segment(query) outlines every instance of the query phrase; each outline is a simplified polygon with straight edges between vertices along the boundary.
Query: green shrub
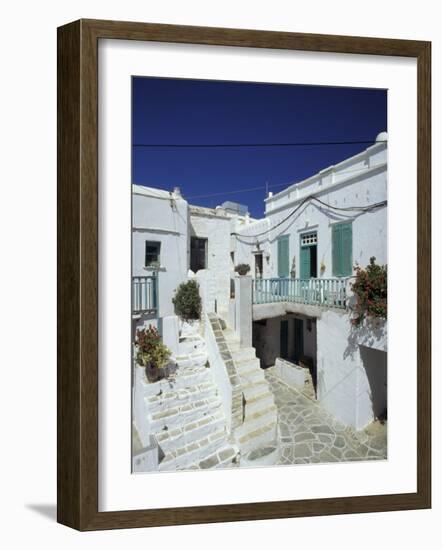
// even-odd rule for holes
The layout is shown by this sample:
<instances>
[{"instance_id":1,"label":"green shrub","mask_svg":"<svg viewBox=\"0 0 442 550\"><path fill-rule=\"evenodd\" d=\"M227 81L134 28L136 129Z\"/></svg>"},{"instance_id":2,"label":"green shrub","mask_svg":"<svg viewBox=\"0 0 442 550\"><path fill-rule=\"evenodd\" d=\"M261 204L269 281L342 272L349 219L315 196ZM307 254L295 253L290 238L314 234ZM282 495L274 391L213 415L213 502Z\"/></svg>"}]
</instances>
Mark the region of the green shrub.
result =
<instances>
[{"instance_id":1,"label":"green shrub","mask_svg":"<svg viewBox=\"0 0 442 550\"><path fill-rule=\"evenodd\" d=\"M190 321L200 319L202 306L199 291L199 284L194 280L190 280L181 284L180 284L176 291L175 295L172 300L175 309L175 313L184 321Z\"/></svg>"},{"instance_id":2,"label":"green shrub","mask_svg":"<svg viewBox=\"0 0 442 550\"><path fill-rule=\"evenodd\" d=\"M235 266L235 272L242 276L247 275L247 274L250 270L250 266L251 265L242 263Z\"/></svg>"},{"instance_id":3,"label":"green shrub","mask_svg":"<svg viewBox=\"0 0 442 550\"><path fill-rule=\"evenodd\" d=\"M376 258L371 256L369 265L365 269L355 266L356 274L355 282L351 286L352 290L355 294L357 300L355 309L356 317L352 319L352 323L356 326L360 325L365 317L375 317L387 319L387 266L379 265L375 263Z\"/></svg>"}]
</instances>

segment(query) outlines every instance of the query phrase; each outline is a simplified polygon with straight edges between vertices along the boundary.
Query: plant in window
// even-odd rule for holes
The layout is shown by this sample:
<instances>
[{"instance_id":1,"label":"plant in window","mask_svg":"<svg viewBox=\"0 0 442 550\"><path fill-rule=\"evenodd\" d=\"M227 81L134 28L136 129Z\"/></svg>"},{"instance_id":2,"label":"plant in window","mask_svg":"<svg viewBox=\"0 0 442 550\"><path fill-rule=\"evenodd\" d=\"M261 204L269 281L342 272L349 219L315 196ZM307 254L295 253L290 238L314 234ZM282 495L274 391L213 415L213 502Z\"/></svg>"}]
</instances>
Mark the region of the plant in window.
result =
<instances>
[{"instance_id":1,"label":"plant in window","mask_svg":"<svg viewBox=\"0 0 442 550\"><path fill-rule=\"evenodd\" d=\"M150 382L154 382L165 376L166 370L165 368L170 358L171 354L170 350L164 345L156 328L150 326L146 329L137 330L135 343L136 353L136 363L140 366L145 368L146 376Z\"/></svg>"},{"instance_id":2,"label":"plant in window","mask_svg":"<svg viewBox=\"0 0 442 550\"><path fill-rule=\"evenodd\" d=\"M364 269L359 266L355 266L356 275L355 276L355 282L351 284L351 288L356 297L356 305L354 310L356 315L352 320L353 325L358 326L363 322L364 318L387 318L387 266L378 265L375 261L376 257L371 257L369 265Z\"/></svg>"},{"instance_id":3,"label":"plant in window","mask_svg":"<svg viewBox=\"0 0 442 550\"><path fill-rule=\"evenodd\" d=\"M250 270L250 266L251 265L242 263L235 266L235 272L236 272L241 276L245 276Z\"/></svg>"},{"instance_id":4,"label":"plant in window","mask_svg":"<svg viewBox=\"0 0 442 550\"><path fill-rule=\"evenodd\" d=\"M187 322L200 319L202 306L198 283L194 280L190 280L181 284L180 284L176 291L175 295L172 299L173 305L174 303L175 312L183 321Z\"/></svg>"}]
</instances>

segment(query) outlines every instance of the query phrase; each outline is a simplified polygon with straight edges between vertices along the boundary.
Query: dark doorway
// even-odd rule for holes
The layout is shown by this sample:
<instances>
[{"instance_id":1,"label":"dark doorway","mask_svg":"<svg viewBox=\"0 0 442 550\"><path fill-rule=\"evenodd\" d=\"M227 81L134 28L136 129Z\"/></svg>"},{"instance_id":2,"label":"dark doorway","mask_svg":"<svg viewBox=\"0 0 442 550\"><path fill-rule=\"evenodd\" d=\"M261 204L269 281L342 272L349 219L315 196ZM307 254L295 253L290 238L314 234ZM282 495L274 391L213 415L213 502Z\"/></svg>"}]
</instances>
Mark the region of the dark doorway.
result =
<instances>
[{"instance_id":1,"label":"dark doorway","mask_svg":"<svg viewBox=\"0 0 442 550\"><path fill-rule=\"evenodd\" d=\"M281 320L280 331L280 357L283 359L288 359L288 321L286 320Z\"/></svg>"},{"instance_id":2,"label":"dark doorway","mask_svg":"<svg viewBox=\"0 0 442 550\"><path fill-rule=\"evenodd\" d=\"M263 276L263 255L264 254L260 253L259 254L255 254L255 278L260 280Z\"/></svg>"},{"instance_id":3,"label":"dark doorway","mask_svg":"<svg viewBox=\"0 0 442 550\"><path fill-rule=\"evenodd\" d=\"M200 270L207 268L207 239L195 237L191 237L190 263L190 269L195 273Z\"/></svg>"},{"instance_id":4,"label":"dark doorway","mask_svg":"<svg viewBox=\"0 0 442 550\"><path fill-rule=\"evenodd\" d=\"M304 323L302 319L295 318L294 321L294 361L297 365L304 353Z\"/></svg>"}]
</instances>

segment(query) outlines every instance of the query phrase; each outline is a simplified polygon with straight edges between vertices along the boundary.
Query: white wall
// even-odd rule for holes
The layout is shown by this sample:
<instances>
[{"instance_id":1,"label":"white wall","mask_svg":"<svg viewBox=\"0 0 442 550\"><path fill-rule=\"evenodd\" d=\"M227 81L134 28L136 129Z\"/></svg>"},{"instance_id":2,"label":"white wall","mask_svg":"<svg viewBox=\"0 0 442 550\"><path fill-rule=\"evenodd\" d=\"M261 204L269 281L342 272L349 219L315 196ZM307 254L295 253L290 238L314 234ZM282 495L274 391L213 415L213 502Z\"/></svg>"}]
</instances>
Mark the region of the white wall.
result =
<instances>
[{"instance_id":1,"label":"white wall","mask_svg":"<svg viewBox=\"0 0 442 550\"><path fill-rule=\"evenodd\" d=\"M176 197L172 199L166 198L167 192L156 192L157 196L148 196L149 191L138 190L134 185L133 202L132 261L132 272L133 276L149 275L153 271L145 269L145 241L157 241L161 243L161 250L160 255L161 265L158 271L158 279L159 317L165 317L174 315L174 308L171 300L178 285L187 279L188 221L188 209L186 201Z\"/></svg>"},{"instance_id":2,"label":"white wall","mask_svg":"<svg viewBox=\"0 0 442 550\"><path fill-rule=\"evenodd\" d=\"M230 229L231 225L230 218L224 215L222 209L217 211L201 208L190 207L190 235L196 237L208 239L207 252L207 268L210 272L210 276L216 281L216 292L217 310L220 315L227 319L228 317L230 294L231 261L230 256Z\"/></svg>"},{"instance_id":3,"label":"white wall","mask_svg":"<svg viewBox=\"0 0 442 550\"><path fill-rule=\"evenodd\" d=\"M336 207L346 208L350 206L367 206L387 199L386 143L377 143L355 157L348 159L335 168L314 175L306 180L279 193L266 201L266 217L271 228L277 227L266 236L259 237L261 245L270 255L269 261L264 260L264 277L277 277L277 238L281 235L289 234L289 253L290 269L295 256L296 276L300 275L300 237L304 232L317 231L317 249L318 277L333 277L332 266L332 224L342 221L352 221L353 243L353 265L357 263L365 268L371 256L375 256L377 263L387 264L387 206L368 213L340 212L323 208L317 203L308 203L300 208L299 212L278 226L299 204L302 199L313 193L324 202ZM239 255L252 264L252 250L256 248L256 238L248 237L262 232L266 222L263 220L255 224L237 229L241 236L236 242ZM322 273L319 268L322 261L325 265L325 269Z\"/></svg>"},{"instance_id":4,"label":"white wall","mask_svg":"<svg viewBox=\"0 0 442 550\"><path fill-rule=\"evenodd\" d=\"M326 310L317 321L317 398L329 412L345 424L361 429L374 419L372 396L377 402L387 399L384 381L386 385L386 353L368 347L363 359L361 355L361 347L358 342L358 331L351 328L350 317L347 313L330 310ZM377 361L378 357L373 351L382 354L381 361ZM378 394L383 392L383 397Z\"/></svg>"}]
</instances>

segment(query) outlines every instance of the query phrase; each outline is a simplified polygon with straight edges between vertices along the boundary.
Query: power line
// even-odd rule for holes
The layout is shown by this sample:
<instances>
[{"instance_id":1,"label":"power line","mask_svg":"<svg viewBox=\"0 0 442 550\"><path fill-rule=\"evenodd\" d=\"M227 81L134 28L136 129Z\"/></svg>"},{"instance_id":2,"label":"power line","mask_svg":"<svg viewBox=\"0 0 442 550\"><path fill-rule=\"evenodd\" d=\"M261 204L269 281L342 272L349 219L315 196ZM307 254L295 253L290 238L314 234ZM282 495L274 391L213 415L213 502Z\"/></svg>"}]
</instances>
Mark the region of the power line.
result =
<instances>
[{"instance_id":1,"label":"power line","mask_svg":"<svg viewBox=\"0 0 442 550\"><path fill-rule=\"evenodd\" d=\"M243 238L256 238L265 235L271 231L273 231L279 227L294 215L306 202L315 201L330 209L340 211L352 211L367 212L386 205L387 201L386 200L364 206L337 207L328 204L322 201L313 195L309 195L302 200L299 205L277 224L274 226L260 233L253 235L249 235L233 232L230 235Z\"/></svg>"},{"instance_id":2,"label":"power line","mask_svg":"<svg viewBox=\"0 0 442 550\"><path fill-rule=\"evenodd\" d=\"M270 143L214 143L210 144L204 143L184 144L170 143L136 143L131 146L134 148L142 148L140 147L152 148L208 148L259 147L296 147L319 146L347 145L368 144L374 144L373 140L362 140L358 141L347 141L325 142L292 142ZM374 143L386 142L388 140L379 140Z\"/></svg>"},{"instance_id":3,"label":"power line","mask_svg":"<svg viewBox=\"0 0 442 550\"><path fill-rule=\"evenodd\" d=\"M296 184L302 182L295 182L290 182L275 184L266 184L265 186L261 186L246 188L239 189L230 191L199 195L195 195L186 197L188 199L209 198L211 197L242 193L253 191L261 190L266 189L266 196L268 188L283 187L289 187ZM343 175L358 172L363 172L368 169L364 167L364 168L342 171L337 172L338 175Z\"/></svg>"}]
</instances>

